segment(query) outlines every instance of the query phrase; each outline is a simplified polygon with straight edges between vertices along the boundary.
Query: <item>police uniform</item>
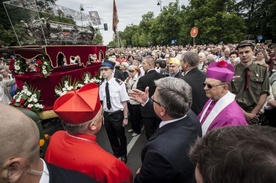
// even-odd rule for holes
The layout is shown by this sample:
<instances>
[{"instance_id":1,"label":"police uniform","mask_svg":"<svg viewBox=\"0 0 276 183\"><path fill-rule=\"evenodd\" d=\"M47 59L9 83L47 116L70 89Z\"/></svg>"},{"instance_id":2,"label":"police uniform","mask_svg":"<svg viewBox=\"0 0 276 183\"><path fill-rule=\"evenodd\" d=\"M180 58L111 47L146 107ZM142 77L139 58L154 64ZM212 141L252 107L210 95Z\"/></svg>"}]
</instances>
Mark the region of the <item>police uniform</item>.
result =
<instances>
[{"instance_id":1,"label":"police uniform","mask_svg":"<svg viewBox=\"0 0 276 183\"><path fill-rule=\"evenodd\" d=\"M244 65L240 63L235 66L235 75L231 83L231 87L232 93L236 94L236 100L239 105L247 112L251 112L257 104L261 95L264 94L268 94L269 96L269 77L268 72L266 67L253 63L248 67L244 66ZM250 73L250 78L248 86L248 88L246 88L246 73L247 68L249 69Z\"/></svg>"},{"instance_id":2,"label":"police uniform","mask_svg":"<svg viewBox=\"0 0 276 183\"><path fill-rule=\"evenodd\" d=\"M103 105L104 115L104 125L106 129L111 145L113 152L116 157L121 157L126 156L127 152L127 142L124 127L122 126L122 122L124 118L124 114L123 113L124 107L122 103L128 101L129 99L124 82L118 79L116 79L113 77L108 81L109 85L110 97L111 108L109 110L107 107L106 100L106 96L105 89L107 81L106 80L101 84L100 89L100 99Z\"/></svg>"}]
</instances>

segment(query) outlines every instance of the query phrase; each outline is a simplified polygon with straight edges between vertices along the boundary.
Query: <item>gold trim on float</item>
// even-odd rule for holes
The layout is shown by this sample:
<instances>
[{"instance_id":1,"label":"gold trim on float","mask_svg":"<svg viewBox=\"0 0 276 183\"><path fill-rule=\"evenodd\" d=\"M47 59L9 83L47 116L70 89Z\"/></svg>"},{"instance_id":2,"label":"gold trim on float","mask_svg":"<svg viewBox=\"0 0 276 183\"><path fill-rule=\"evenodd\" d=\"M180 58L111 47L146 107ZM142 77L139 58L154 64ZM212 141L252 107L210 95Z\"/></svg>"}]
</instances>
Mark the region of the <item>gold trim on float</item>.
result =
<instances>
[{"instance_id":1,"label":"gold trim on float","mask_svg":"<svg viewBox=\"0 0 276 183\"><path fill-rule=\"evenodd\" d=\"M42 120L54 118L58 117L58 115L52 110L46 110L48 111L37 112L38 117Z\"/></svg>"}]
</instances>

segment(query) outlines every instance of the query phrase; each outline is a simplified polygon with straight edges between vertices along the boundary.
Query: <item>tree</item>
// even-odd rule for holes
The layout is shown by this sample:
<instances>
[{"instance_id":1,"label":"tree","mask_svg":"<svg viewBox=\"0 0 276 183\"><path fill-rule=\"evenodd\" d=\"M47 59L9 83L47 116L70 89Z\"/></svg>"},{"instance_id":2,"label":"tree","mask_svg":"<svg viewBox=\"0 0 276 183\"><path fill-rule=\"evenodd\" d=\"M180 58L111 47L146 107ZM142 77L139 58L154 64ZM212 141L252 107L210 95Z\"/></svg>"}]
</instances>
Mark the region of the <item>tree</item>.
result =
<instances>
[{"instance_id":1,"label":"tree","mask_svg":"<svg viewBox=\"0 0 276 183\"><path fill-rule=\"evenodd\" d=\"M197 38L199 41L199 43L218 43L222 42L225 43L229 43L238 42L244 38L245 29L246 29L244 20L235 13L234 10L233 5L236 1L232 0L223 1L219 0L203 0L205 1L197 0L190 0L191 6L187 9L186 13L187 17L186 18L185 23L189 25L193 24L199 28L199 34Z\"/></svg>"},{"instance_id":2,"label":"tree","mask_svg":"<svg viewBox=\"0 0 276 183\"><path fill-rule=\"evenodd\" d=\"M256 39L258 35L263 35L265 40L266 39L276 39L276 14L275 10L276 6L276 2L273 0L243 0L236 4L236 10L246 21L247 30L247 35L252 35L253 38Z\"/></svg>"}]
</instances>

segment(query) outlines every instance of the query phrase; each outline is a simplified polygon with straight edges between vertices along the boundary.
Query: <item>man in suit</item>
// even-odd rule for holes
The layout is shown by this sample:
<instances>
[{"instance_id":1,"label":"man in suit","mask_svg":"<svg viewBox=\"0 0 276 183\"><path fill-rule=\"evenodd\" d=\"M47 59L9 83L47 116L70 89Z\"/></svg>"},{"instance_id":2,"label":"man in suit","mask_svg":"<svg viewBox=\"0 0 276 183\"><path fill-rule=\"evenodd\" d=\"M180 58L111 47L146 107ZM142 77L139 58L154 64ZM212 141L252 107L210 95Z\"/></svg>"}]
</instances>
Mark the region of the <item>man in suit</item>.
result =
<instances>
[{"instance_id":1,"label":"man in suit","mask_svg":"<svg viewBox=\"0 0 276 183\"><path fill-rule=\"evenodd\" d=\"M193 112L197 115L200 113L204 105L207 101L208 99L206 96L202 83L205 82L206 76L205 74L201 72L198 68L199 58L197 54L194 52L190 51L183 54L183 58L181 61L182 70L183 70L185 74L183 78L191 87L192 89L192 99L193 99L191 108Z\"/></svg>"},{"instance_id":2,"label":"man in suit","mask_svg":"<svg viewBox=\"0 0 276 183\"><path fill-rule=\"evenodd\" d=\"M181 183L195 183L194 170L194 166L190 161L188 155L189 148L197 138L201 136L201 127L197 117L190 109L192 98L191 88L183 79L167 77L155 81L157 88L152 98L148 98L148 87L145 92L135 89L130 92L130 98L139 102L149 111L156 114L162 121L158 128L148 141L142 150L141 158L142 160L142 165L140 169L138 169L134 182L137 183L143 182L144 183L150 182L166 183L170 182Z\"/></svg>"},{"instance_id":3,"label":"man in suit","mask_svg":"<svg viewBox=\"0 0 276 183\"><path fill-rule=\"evenodd\" d=\"M180 70L180 60L178 58L174 57L175 58L170 58L168 68L169 66L170 77L181 78L183 77Z\"/></svg>"},{"instance_id":4,"label":"man in suit","mask_svg":"<svg viewBox=\"0 0 276 183\"><path fill-rule=\"evenodd\" d=\"M16 183L59 183L63 182L70 183L76 183L80 182L85 183L94 183L96 182L84 174L74 171L64 169L47 163L39 157L40 146L39 145L39 131L37 126L34 121L33 121L19 110L11 106L3 104L0 104L0 122L0 162L1 166L0 171L0 182L3 183Z\"/></svg>"},{"instance_id":5,"label":"man in suit","mask_svg":"<svg viewBox=\"0 0 276 183\"><path fill-rule=\"evenodd\" d=\"M150 98L153 94L156 88L155 83L154 85L154 80L157 80L165 76L159 73L155 70L155 62L152 56L147 56L143 59L142 64L143 70L145 71L145 75L141 77L140 78L137 84L137 89L138 89L144 92L146 87L149 87L149 96ZM141 108L142 124L144 124L145 127L145 131L147 139L152 135L158 126L160 122L160 119L156 118L156 116L143 108Z\"/></svg>"}]
</instances>

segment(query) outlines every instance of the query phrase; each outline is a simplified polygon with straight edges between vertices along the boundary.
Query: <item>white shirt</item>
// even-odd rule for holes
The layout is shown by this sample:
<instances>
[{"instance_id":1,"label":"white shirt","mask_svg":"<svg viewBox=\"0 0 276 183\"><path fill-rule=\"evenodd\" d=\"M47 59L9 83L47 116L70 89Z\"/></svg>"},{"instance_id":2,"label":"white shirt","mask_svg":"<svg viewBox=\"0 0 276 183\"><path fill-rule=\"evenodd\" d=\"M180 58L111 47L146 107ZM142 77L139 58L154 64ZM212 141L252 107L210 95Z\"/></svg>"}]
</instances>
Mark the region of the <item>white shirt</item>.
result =
<instances>
[{"instance_id":1,"label":"white shirt","mask_svg":"<svg viewBox=\"0 0 276 183\"><path fill-rule=\"evenodd\" d=\"M41 160L43 163L43 173L39 182L40 183L49 183L49 179L50 175L49 177L49 172L46 164L44 160L42 158Z\"/></svg>"},{"instance_id":2,"label":"white shirt","mask_svg":"<svg viewBox=\"0 0 276 183\"><path fill-rule=\"evenodd\" d=\"M121 110L122 111L124 110L124 106L121 103L129 100L129 97L126 90L125 84L123 81L121 84L117 82L115 78L113 77L108 81L109 85L111 109L109 109L107 108L106 99L106 95L105 90L106 84L107 82L105 78L104 82L100 85L100 88L99 93L100 99L103 103L103 108L105 112L113 112Z\"/></svg>"}]
</instances>

